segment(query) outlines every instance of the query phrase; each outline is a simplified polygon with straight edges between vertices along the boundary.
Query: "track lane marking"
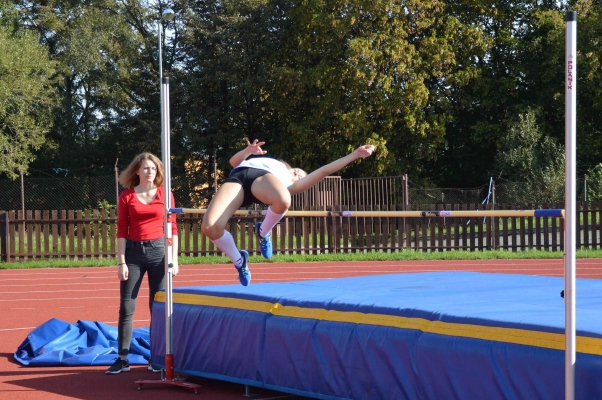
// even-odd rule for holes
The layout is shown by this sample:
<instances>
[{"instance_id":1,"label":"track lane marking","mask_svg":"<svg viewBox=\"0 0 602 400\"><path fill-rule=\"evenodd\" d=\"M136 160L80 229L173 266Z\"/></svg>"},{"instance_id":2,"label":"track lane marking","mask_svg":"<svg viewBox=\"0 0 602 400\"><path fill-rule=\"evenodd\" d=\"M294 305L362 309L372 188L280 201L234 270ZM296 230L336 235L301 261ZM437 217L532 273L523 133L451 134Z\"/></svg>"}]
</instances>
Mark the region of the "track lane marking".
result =
<instances>
[{"instance_id":1,"label":"track lane marking","mask_svg":"<svg viewBox=\"0 0 602 400\"><path fill-rule=\"evenodd\" d=\"M31 330L38 328L37 327L37 326L35 327L25 327L5 328L0 328L0 332L7 331ZM151 319L144 319L140 320L134 320L131 322L136 323L149 323ZM102 323L110 325L114 325L118 323L118 321L110 321L108 322L102 322Z\"/></svg>"}]
</instances>

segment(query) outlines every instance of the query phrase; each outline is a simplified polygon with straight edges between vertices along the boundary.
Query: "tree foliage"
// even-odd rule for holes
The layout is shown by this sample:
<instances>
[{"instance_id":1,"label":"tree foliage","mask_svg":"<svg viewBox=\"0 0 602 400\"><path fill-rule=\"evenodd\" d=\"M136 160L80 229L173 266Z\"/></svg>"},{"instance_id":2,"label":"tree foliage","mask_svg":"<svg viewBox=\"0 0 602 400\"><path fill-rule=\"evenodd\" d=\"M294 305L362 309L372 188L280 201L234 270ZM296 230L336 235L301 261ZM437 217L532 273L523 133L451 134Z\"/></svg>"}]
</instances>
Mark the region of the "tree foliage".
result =
<instances>
[{"instance_id":1,"label":"tree foliage","mask_svg":"<svg viewBox=\"0 0 602 400\"><path fill-rule=\"evenodd\" d=\"M55 105L51 82L55 65L50 59L45 47L38 43L35 36L26 32L14 31L13 25L16 14L8 2L0 2L1 23L0 28L0 105L0 171L12 178L16 178L20 170L26 172L29 164L35 157L35 151L41 148L52 125L52 112Z\"/></svg>"},{"instance_id":2,"label":"tree foliage","mask_svg":"<svg viewBox=\"0 0 602 400\"><path fill-rule=\"evenodd\" d=\"M55 64L39 82L51 82L59 103L50 117L38 112L35 116L48 133L29 147L38 158L32 165L40 169L55 167L73 169L85 175L109 173L118 157L122 166L140 151L160 152L160 116L157 29L163 30L164 75L170 77L172 174L191 188L208 185L229 170L228 159L248 138L265 140L269 154L309 170L341 156L362 143L377 144L376 156L343 169L343 176L368 176L409 174L414 184L460 187L479 186L504 169L504 174L514 171L511 180L547 181L546 185L556 186L558 163L544 163L538 152L557 149L564 136L565 3L546 0L467 0L451 2L437 0L375 1L344 0L259 0L215 1L173 0L153 2L105 0L43 1L15 1L20 18L13 24L12 41L32 31ZM578 11L578 167L581 174L602 162L601 107L601 5L595 0L579 0L569 5ZM511 162L511 142L520 150L533 152L530 176ZM166 6L176 10L176 20L157 24ZM536 142L516 142L517 132L538 134L522 137ZM23 157L23 167L34 158ZM217 178L212 161L217 160ZM41 104L35 109L50 110Z\"/></svg>"},{"instance_id":3,"label":"tree foliage","mask_svg":"<svg viewBox=\"0 0 602 400\"><path fill-rule=\"evenodd\" d=\"M61 107L54 115L55 123L49 137L59 145L51 151L46 150L43 159L35 166L41 168L60 167L81 170L86 174L106 174L118 157L126 165L136 153L147 150L160 154L160 123L157 48L157 14L161 10L148 8L143 1L120 2L113 0L97 0L93 1L72 1L20 2L21 21L25 29L34 31L59 65L56 77L57 83L55 89L61 101Z\"/></svg>"},{"instance_id":4,"label":"tree foliage","mask_svg":"<svg viewBox=\"0 0 602 400\"><path fill-rule=\"evenodd\" d=\"M522 203L555 202L562 201L564 193L565 172L564 167L565 159L564 146L557 144L552 138L543 135L536 121L536 112L529 110L524 114L520 114L517 120L511 123L506 133L500 142L502 146L496 157L495 165L498 170L499 177L512 182L519 182L519 186L515 186L513 195L508 195Z\"/></svg>"},{"instance_id":5,"label":"tree foliage","mask_svg":"<svg viewBox=\"0 0 602 400\"><path fill-rule=\"evenodd\" d=\"M587 183L586 196L588 201L602 201L602 162L590 170L587 174Z\"/></svg>"},{"instance_id":6,"label":"tree foliage","mask_svg":"<svg viewBox=\"0 0 602 400\"><path fill-rule=\"evenodd\" d=\"M354 176L422 172L424 163L437 157L437 147L443 141L450 108L446 95L458 87L468 84L477 73L472 62L473 53L482 53L485 45L478 30L444 14L444 3L430 0L405 3L324 0L313 2L262 1L182 3L186 8L186 28L183 35L186 78L180 77L191 89L179 109L186 110L186 142L198 150L228 154L246 138L265 140L271 152L307 169L312 169L346 153L361 143L372 143L378 146L377 156L349 169Z\"/></svg>"}]
</instances>

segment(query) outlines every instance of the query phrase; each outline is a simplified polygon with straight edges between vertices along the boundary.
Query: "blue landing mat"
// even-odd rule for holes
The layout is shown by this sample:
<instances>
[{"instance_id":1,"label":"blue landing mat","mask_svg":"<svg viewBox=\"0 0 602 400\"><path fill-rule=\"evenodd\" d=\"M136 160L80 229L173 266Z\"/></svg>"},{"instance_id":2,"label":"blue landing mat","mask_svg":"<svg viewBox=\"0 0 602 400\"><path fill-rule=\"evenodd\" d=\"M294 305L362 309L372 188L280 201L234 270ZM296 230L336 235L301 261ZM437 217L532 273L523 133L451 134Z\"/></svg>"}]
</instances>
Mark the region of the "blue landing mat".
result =
<instances>
[{"instance_id":1,"label":"blue landing mat","mask_svg":"<svg viewBox=\"0 0 602 400\"><path fill-rule=\"evenodd\" d=\"M173 347L175 369L188 374L219 379L324 399L564 399L564 300L559 296L563 286L563 278L464 272L428 273L384 275L298 282L253 284L247 288L236 285L179 288L173 290ZM577 355L575 387L577 399L602 399L602 280L577 279ZM153 318L151 347L154 363L163 365L165 350L165 319ZM155 298L153 313L164 313L164 291Z\"/></svg>"}]
</instances>

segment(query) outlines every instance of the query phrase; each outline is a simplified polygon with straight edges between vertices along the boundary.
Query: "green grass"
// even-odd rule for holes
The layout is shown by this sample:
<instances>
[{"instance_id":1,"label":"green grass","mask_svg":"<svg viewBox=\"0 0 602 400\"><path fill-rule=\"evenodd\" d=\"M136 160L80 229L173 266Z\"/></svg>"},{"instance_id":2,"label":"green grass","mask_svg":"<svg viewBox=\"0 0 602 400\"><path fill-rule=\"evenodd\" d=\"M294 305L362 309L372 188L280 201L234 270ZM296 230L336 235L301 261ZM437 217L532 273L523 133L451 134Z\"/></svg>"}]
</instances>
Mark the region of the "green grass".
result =
<instances>
[{"instance_id":1,"label":"green grass","mask_svg":"<svg viewBox=\"0 0 602 400\"><path fill-rule=\"evenodd\" d=\"M346 253L314 255L310 254L274 255L269 261L260 256L250 256L250 263L318 262L345 261L388 261L411 260L479 260L502 259L559 259L563 257L563 253L538 250L530 250L514 252L504 250L469 251L431 252L419 252L411 250L407 250L399 252L391 253L375 251L358 253ZM10 263L0 262L0 269L66 268L116 266L115 258L103 258L101 259L75 260L55 259ZM196 257L180 256L179 265L204 264L227 264L231 261L226 256L212 256ZM602 258L602 250L579 250L575 253L577 258Z\"/></svg>"}]
</instances>

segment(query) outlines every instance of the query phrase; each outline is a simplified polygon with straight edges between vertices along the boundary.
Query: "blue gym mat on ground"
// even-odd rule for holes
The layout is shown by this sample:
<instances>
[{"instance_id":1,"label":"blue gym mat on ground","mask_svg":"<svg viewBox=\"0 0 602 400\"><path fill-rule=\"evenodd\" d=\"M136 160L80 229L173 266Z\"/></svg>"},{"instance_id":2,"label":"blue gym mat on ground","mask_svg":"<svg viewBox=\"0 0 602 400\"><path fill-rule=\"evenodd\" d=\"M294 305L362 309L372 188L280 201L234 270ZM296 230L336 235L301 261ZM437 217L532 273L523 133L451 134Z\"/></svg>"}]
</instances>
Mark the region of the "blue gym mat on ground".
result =
<instances>
[{"instance_id":1,"label":"blue gym mat on ground","mask_svg":"<svg viewBox=\"0 0 602 400\"><path fill-rule=\"evenodd\" d=\"M80 320L74 324L53 318L31 331L14 354L15 359L22 364L34 367L47 366L68 366L111 365L118 356L117 341L117 327L100 322ZM150 357L150 350L149 327L134 329L130 346L130 353L128 357L130 364L147 364Z\"/></svg>"}]
</instances>

